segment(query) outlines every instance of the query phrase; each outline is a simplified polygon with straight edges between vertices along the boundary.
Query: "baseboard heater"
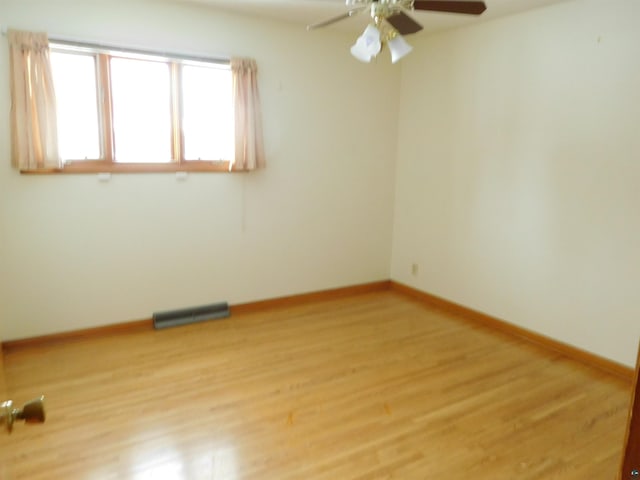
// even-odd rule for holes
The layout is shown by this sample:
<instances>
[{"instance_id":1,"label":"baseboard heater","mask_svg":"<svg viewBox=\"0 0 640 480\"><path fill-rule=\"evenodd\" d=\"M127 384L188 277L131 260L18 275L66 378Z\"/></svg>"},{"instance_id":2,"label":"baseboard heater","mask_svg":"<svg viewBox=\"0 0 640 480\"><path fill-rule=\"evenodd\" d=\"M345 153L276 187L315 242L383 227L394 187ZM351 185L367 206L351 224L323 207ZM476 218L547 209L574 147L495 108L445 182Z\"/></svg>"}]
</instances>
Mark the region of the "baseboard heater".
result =
<instances>
[{"instance_id":1,"label":"baseboard heater","mask_svg":"<svg viewBox=\"0 0 640 480\"><path fill-rule=\"evenodd\" d=\"M227 302L213 304L162 312L153 313L153 324L155 329L159 329L177 326L204 321L229 317L230 311Z\"/></svg>"}]
</instances>

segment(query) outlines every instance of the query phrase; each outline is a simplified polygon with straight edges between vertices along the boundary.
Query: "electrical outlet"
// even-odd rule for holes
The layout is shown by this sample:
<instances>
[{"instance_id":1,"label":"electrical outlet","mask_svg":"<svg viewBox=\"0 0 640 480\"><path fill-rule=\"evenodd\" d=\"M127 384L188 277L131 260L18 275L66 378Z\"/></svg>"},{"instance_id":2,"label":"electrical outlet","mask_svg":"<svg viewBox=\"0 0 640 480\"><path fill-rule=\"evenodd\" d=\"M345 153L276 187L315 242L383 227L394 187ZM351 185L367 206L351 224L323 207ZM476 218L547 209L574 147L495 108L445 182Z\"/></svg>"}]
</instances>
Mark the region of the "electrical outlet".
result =
<instances>
[{"instance_id":1,"label":"electrical outlet","mask_svg":"<svg viewBox=\"0 0 640 480\"><path fill-rule=\"evenodd\" d=\"M412 263L411 268L411 273L413 276L417 276L419 272L419 265L416 263Z\"/></svg>"}]
</instances>

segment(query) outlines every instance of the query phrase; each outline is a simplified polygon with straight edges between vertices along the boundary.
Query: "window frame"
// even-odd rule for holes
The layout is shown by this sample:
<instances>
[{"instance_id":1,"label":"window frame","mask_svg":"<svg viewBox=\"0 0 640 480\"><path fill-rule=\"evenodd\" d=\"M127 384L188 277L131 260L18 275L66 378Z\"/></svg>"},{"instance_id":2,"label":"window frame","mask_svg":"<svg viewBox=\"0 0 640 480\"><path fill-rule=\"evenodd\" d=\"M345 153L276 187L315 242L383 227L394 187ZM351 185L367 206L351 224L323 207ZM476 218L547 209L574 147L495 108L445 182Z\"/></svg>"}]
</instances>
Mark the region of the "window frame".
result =
<instances>
[{"instance_id":1,"label":"window frame","mask_svg":"<svg viewBox=\"0 0 640 480\"><path fill-rule=\"evenodd\" d=\"M231 172L232 159L222 160L184 160L184 133L182 129L181 65L205 64L220 68L231 70L230 61L226 59L193 56L98 45L50 39L50 52L72 53L91 55L95 58L98 113L101 159L89 159L65 160L60 168L24 171L23 173L137 173L188 172ZM170 73L171 162L116 162L114 156L113 105L110 78L110 58L124 58L157 61L168 64Z\"/></svg>"}]
</instances>

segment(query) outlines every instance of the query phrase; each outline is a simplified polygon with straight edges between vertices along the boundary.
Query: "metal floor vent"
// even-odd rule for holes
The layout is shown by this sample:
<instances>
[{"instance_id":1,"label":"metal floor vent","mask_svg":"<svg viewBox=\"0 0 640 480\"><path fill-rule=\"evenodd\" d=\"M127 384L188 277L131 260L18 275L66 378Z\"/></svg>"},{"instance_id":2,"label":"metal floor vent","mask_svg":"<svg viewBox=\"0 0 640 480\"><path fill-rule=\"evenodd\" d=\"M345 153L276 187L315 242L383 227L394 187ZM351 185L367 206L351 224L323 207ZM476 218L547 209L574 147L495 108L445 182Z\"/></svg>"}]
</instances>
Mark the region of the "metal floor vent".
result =
<instances>
[{"instance_id":1,"label":"metal floor vent","mask_svg":"<svg viewBox=\"0 0 640 480\"><path fill-rule=\"evenodd\" d=\"M214 304L162 312L153 313L153 320L154 328L157 329L172 327L198 322L229 317L230 311L227 302Z\"/></svg>"}]
</instances>

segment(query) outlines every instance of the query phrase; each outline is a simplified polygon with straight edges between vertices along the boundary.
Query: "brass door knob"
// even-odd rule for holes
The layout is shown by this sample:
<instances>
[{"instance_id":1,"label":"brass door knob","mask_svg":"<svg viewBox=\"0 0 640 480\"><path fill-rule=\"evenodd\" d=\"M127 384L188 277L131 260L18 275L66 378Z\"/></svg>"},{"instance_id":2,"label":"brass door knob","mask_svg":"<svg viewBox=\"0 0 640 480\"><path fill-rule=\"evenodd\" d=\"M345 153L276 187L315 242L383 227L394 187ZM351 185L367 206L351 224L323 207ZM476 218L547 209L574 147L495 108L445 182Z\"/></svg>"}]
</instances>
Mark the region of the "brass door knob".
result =
<instances>
[{"instance_id":1,"label":"brass door knob","mask_svg":"<svg viewBox=\"0 0 640 480\"><path fill-rule=\"evenodd\" d=\"M38 398L24 404L23 408L17 412L16 417L17 420L22 420L26 423L42 423L45 421L44 396Z\"/></svg>"},{"instance_id":2,"label":"brass door knob","mask_svg":"<svg viewBox=\"0 0 640 480\"><path fill-rule=\"evenodd\" d=\"M16 420L25 421L25 423L43 423L45 420L44 395L38 398L26 403L21 409L13 408L13 403L11 400L3 402L0 406L0 425L4 424L8 432L10 433Z\"/></svg>"}]
</instances>

